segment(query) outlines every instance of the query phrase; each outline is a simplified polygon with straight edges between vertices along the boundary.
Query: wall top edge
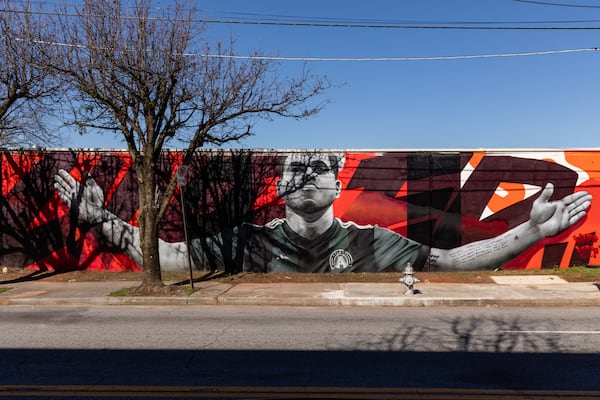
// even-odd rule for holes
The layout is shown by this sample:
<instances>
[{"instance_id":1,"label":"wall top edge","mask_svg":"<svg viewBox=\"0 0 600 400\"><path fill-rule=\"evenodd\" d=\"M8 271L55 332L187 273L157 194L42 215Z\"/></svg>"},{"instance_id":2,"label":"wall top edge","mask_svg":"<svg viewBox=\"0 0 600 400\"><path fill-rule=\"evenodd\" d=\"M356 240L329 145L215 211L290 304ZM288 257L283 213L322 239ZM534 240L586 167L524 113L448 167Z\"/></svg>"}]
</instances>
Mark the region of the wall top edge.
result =
<instances>
[{"instance_id":1,"label":"wall top edge","mask_svg":"<svg viewBox=\"0 0 600 400\"><path fill-rule=\"evenodd\" d=\"M479 152L556 152L568 151L570 152L577 151L600 151L600 147L591 147L589 148L354 148L344 149L322 148L290 149L246 148L201 148L196 151L209 152L214 152L226 150L241 151L249 151L263 153L294 153L309 152L313 151L318 152L368 153L377 152ZM13 148L0 148L0 151L41 151L64 152L127 152L128 150L124 148L23 148L15 147ZM166 152L176 152L186 150L181 148L170 148L162 150Z\"/></svg>"}]
</instances>

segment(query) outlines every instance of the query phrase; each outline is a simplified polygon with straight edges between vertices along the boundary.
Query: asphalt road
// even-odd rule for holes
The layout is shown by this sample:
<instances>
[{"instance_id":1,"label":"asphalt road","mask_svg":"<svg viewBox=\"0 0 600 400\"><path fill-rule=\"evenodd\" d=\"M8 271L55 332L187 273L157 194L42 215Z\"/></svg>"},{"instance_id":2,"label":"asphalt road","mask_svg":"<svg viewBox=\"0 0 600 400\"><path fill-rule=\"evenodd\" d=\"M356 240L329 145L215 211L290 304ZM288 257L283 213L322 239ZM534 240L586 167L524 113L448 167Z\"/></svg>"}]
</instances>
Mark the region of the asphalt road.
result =
<instances>
[{"instance_id":1,"label":"asphalt road","mask_svg":"<svg viewBox=\"0 0 600 400\"><path fill-rule=\"evenodd\" d=\"M569 393L572 398L600 398L600 323L600 308L361 308L245 307L15 307L0 307L0 398L359 398L456 398L469 392L473 398L512 398L519 393L535 399Z\"/></svg>"}]
</instances>

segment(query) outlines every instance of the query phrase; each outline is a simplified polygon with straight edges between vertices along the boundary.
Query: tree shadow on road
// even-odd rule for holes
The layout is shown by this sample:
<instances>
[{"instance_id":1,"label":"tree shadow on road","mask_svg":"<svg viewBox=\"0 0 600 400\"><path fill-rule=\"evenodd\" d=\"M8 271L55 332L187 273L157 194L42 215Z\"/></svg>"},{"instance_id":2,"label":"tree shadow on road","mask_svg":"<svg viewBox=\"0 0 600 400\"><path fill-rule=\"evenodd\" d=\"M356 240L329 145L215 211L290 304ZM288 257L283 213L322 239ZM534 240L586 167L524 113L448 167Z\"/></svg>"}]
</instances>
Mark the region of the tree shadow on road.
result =
<instances>
[{"instance_id":1,"label":"tree shadow on road","mask_svg":"<svg viewBox=\"0 0 600 400\"><path fill-rule=\"evenodd\" d=\"M560 340L560 335L550 333L554 328L551 322L546 322L536 327L537 332L543 330L545 334L540 334L526 326L517 318L469 316L471 317L457 317L451 320L443 321L442 328L432 328L420 326L403 326L381 337L356 343L356 348L379 351L437 351L450 352L454 351L469 352L509 353L520 352L564 352L569 351Z\"/></svg>"}]
</instances>

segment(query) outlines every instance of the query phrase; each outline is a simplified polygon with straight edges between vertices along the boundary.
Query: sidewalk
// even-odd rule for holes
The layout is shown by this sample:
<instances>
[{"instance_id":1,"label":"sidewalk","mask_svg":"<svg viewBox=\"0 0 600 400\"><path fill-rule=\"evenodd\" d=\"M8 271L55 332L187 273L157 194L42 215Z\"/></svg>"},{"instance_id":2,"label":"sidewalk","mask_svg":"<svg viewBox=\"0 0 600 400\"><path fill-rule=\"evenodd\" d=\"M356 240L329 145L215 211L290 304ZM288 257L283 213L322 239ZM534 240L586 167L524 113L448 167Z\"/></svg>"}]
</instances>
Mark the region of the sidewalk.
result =
<instances>
[{"instance_id":1,"label":"sidewalk","mask_svg":"<svg viewBox=\"0 0 600 400\"><path fill-rule=\"evenodd\" d=\"M279 306L475 306L600 306L600 289L598 284L590 282L569 283L554 275L521 275L496 277L493 283L460 284L456 283L419 283L415 285L416 293L408 296L402 283L228 283L205 281L194 284L197 291L188 296L170 297L117 297L108 295L124 288L138 286L139 281L64 282L31 281L0 285L0 289L11 289L0 294L0 305L74 305L83 306L106 305L244 305Z\"/></svg>"}]
</instances>

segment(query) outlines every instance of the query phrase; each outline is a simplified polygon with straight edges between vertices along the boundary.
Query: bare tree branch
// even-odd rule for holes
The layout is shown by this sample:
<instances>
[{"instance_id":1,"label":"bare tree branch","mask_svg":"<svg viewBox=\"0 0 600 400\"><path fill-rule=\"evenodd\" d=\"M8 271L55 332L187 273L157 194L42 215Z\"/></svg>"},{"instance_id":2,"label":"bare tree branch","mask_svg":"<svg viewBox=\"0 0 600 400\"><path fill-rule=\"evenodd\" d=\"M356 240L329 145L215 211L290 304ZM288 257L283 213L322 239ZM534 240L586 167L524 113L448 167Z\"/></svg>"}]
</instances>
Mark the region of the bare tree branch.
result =
<instances>
[{"instance_id":1,"label":"bare tree branch","mask_svg":"<svg viewBox=\"0 0 600 400\"><path fill-rule=\"evenodd\" d=\"M57 130L49 128L47 123L52 115L53 105L57 100L59 87L48 69L43 68L40 63L37 43L43 40L48 23L30 12L31 4L25 0L20 4L18 9L11 7L15 2L3 0L0 16L0 147L27 146L34 144L45 146L49 143L60 143L61 137Z\"/></svg>"},{"instance_id":2,"label":"bare tree branch","mask_svg":"<svg viewBox=\"0 0 600 400\"><path fill-rule=\"evenodd\" d=\"M160 279L157 227L175 191L176 179L174 174L164 193L157 193L158 160L164 147L169 144L183 145L185 149L184 163L189 162L195 150L209 144L222 144L240 139L252 134L252 126L258 119L273 116L304 118L319 112L324 104L307 105L329 87L327 80L305 73L297 78L283 79L278 76L277 65L271 61L253 59L249 60L204 56L199 54L234 55L234 44L210 43L204 35L204 26L200 25L192 1L175 3L174 9L161 9L157 19L151 0L138 0L133 7L119 0L84 0L82 6L73 13L56 13L57 36L53 42L68 44L45 49L49 64L72 91L72 122L81 127L121 132L133 159L138 179L140 210L139 220L145 276L143 284L156 284Z\"/></svg>"}]
</instances>

